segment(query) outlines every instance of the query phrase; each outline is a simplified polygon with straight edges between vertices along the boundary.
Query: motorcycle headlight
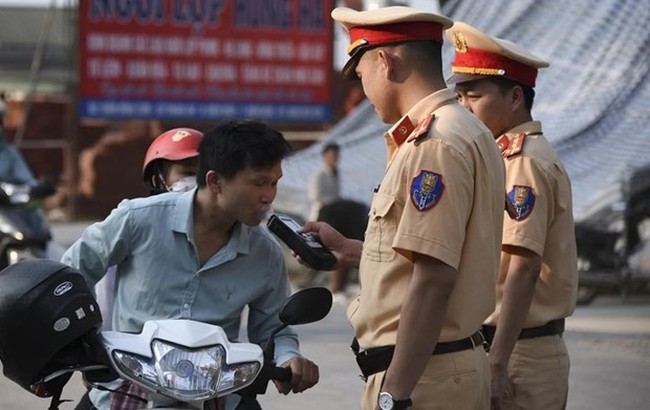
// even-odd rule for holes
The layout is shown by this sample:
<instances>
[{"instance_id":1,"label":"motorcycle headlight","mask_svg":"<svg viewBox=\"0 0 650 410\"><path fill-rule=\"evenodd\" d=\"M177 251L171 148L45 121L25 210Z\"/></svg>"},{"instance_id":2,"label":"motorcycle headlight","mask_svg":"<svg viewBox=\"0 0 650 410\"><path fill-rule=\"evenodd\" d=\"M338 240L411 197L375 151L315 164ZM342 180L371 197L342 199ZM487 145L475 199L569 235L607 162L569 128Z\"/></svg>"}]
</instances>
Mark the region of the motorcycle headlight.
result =
<instances>
[{"instance_id":1,"label":"motorcycle headlight","mask_svg":"<svg viewBox=\"0 0 650 410\"><path fill-rule=\"evenodd\" d=\"M127 377L149 389L181 401L202 401L221 396L252 382L259 371L260 366L258 362L238 363L230 365L225 364L225 351L222 345L217 345L194 349L188 349L155 339L152 343L153 358L148 358L120 351L113 351L113 356L118 367Z\"/></svg>"},{"instance_id":2,"label":"motorcycle headlight","mask_svg":"<svg viewBox=\"0 0 650 410\"><path fill-rule=\"evenodd\" d=\"M15 205L24 204L28 203L30 200L30 187L26 185L20 185L4 182L0 183L0 189L2 189L8 197L10 202Z\"/></svg>"}]
</instances>

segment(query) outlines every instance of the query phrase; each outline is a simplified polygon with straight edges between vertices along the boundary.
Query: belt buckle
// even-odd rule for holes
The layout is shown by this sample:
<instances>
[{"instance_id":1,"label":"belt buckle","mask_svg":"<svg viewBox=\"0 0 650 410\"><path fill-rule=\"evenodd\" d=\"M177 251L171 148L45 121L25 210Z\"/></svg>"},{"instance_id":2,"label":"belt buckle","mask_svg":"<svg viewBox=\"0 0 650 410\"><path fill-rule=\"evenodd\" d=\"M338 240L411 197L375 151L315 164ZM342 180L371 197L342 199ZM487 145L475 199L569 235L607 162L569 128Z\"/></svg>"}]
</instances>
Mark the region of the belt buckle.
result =
<instances>
[{"instance_id":1,"label":"belt buckle","mask_svg":"<svg viewBox=\"0 0 650 410\"><path fill-rule=\"evenodd\" d=\"M490 349L490 345L487 341L487 340L483 334L479 329L471 338L475 349L476 345L476 343L474 340L474 336L475 336L480 339L479 340L479 344L482 346L486 353L489 353Z\"/></svg>"},{"instance_id":2,"label":"belt buckle","mask_svg":"<svg viewBox=\"0 0 650 410\"><path fill-rule=\"evenodd\" d=\"M368 355L368 349L364 350L361 350L354 354L358 357L367 357Z\"/></svg>"}]
</instances>

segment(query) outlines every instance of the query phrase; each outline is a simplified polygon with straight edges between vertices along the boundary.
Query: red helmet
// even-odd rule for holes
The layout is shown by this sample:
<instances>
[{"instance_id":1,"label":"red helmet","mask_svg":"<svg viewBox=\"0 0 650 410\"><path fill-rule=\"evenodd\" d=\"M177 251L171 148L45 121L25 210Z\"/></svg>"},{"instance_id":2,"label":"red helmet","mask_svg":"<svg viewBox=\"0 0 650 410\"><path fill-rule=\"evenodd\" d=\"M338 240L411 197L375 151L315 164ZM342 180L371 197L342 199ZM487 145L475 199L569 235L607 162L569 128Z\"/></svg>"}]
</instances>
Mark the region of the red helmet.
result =
<instances>
[{"instance_id":1,"label":"red helmet","mask_svg":"<svg viewBox=\"0 0 650 410\"><path fill-rule=\"evenodd\" d=\"M143 167L143 177L145 182L149 180L150 174L149 168L152 162L159 159L164 159L172 161L177 161L198 156L198 148L204 134L197 130L189 128L176 128L167 131L158 136L150 145L145 156Z\"/></svg>"}]
</instances>

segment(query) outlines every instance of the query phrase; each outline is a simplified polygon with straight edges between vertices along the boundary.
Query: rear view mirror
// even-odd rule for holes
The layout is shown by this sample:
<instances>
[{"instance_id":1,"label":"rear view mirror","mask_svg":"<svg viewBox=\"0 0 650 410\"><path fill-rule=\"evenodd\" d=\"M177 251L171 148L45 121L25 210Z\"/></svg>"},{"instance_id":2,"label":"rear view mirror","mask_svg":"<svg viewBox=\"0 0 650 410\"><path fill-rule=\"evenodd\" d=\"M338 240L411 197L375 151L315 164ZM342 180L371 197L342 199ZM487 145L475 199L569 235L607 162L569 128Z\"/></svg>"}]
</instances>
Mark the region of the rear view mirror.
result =
<instances>
[{"instance_id":1,"label":"rear view mirror","mask_svg":"<svg viewBox=\"0 0 650 410\"><path fill-rule=\"evenodd\" d=\"M298 325L312 323L323 319L330 311L332 304L332 295L330 291L323 287L314 287L300 290L296 292L287 299L280 312L279 317L281 321L284 325Z\"/></svg>"}]
</instances>

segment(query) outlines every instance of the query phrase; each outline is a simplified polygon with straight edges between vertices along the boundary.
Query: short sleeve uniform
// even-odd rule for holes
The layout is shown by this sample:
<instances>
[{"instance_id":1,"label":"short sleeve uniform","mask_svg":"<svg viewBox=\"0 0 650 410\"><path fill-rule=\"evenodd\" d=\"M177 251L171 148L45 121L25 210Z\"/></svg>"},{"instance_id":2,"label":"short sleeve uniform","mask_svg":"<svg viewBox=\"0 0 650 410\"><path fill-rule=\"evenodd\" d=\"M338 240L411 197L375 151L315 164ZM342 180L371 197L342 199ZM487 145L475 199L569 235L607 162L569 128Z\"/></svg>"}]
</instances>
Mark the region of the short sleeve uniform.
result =
<instances>
[{"instance_id":1,"label":"short sleeve uniform","mask_svg":"<svg viewBox=\"0 0 650 410\"><path fill-rule=\"evenodd\" d=\"M506 169L506 192L508 199L516 210L516 217L505 216L503 230L503 244L525 248L542 257L542 266L528 316L523 327L528 328L542 325L552 320L564 318L572 313L575 305L577 286L576 246L572 208L571 186L566 172L557 155L542 133L540 122L532 121L516 127L496 141L503 153ZM500 311L500 304L509 263L508 255L504 253L501 262L497 296L497 309L486 322L491 325L496 325Z\"/></svg>"},{"instance_id":2,"label":"short sleeve uniform","mask_svg":"<svg viewBox=\"0 0 650 410\"><path fill-rule=\"evenodd\" d=\"M504 165L491 134L477 119L456 102L455 94L446 89L431 94L413 107L386 135L389 159L386 173L377 192L373 196L359 272L361 288L360 298L349 306L348 315L362 349L395 344L401 309L412 275L414 254L419 253L436 258L457 270L458 276L450 298L439 341L452 341L466 338L475 332L494 309L496 279L500 253L503 203Z\"/></svg>"}]
</instances>

